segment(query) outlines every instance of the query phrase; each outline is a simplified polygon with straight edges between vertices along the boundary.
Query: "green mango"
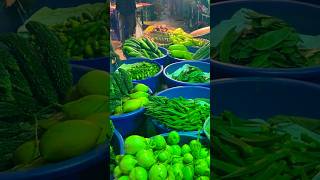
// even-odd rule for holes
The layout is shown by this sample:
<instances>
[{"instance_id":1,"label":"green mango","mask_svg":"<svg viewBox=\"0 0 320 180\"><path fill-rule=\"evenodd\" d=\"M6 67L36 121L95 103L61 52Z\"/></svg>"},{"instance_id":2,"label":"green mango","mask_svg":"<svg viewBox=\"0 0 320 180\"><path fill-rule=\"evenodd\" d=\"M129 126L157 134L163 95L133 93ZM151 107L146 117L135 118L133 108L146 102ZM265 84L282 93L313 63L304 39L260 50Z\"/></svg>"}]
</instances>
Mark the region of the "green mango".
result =
<instances>
[{"instance_id":1,"label":"green mango","mask_svg":"<svg viewBox=\"0 0 320 180\"><path fill-rule=\"evenodd\" d=\"M42 135L39 146L41 155L46 161L51 162L55 162L65 160L73 157L78 156L94 148L101 131L100 127L93 123L83 120L68 120L57 124L50 128Z\"/></svg>"},{"instance_id":2,"label":"green mango","mask_svg":"<svg viewBox=\"0 0 320 180\"><path fill-rule=\"evenodd\" d=\"M82 98L78 100L74 101L68 103L63 105L62 109L63 111L69 119L84 119L93 114L102 112L109 113L109 103L108 98L107 96L99 95L90 95Z\"/></svg>"},{"instance_id":3,"label":"green mango","mask_svg":"<svg viewBox=\"0 0 320 180\"><path fill-rule=\"evenodd\" d=\"M123 108L123 112L125 112L125 113L134 111L140 108L142 103L141 100L137 99L131 99L133 100L129 100L124 103Z\"/></svg>"},{"instance_id":4,"label":"green mango","mask_svg":"<svg viewBox=\"0 0 320 180\"><path fill-rule=\"evenodd\" d=\"M91 71L82 76L78 82L77 87L78 91L82 96L93 95L101 95L108 96L109 94L109 85L110 77L108 72L100 70L94 70L92 71Z\"/></svg>"},{"instance_id":5,"label":"green mango","mask_svg":"<svg viewBox=\"0 0 320 180\"><path fill-rule=\"evenodd\" d=\"M102 113L97 113L90 116L85 119L86 120L93 123L97 125L101 128L101 132L100 137L98 141L99 144L105 142L106 139L111 139L111 138L113 134L113 125L111 120L110 122L109 115L111 114L104 112Z\"/></svg>"},{"instance_id":6,"label":"green mango","mask_svg":"<svg viewBox=\"0 0 320 180\"><path fill-rule=\"evenodd\" d=\"M31 162L39 156L39 152L37 148L37 145L35 140L31 140L33 141L28 141L19 146L15 151L13 155L13 160L16 165L19 164L27 164Z\"/></svg>"}]
</instances>

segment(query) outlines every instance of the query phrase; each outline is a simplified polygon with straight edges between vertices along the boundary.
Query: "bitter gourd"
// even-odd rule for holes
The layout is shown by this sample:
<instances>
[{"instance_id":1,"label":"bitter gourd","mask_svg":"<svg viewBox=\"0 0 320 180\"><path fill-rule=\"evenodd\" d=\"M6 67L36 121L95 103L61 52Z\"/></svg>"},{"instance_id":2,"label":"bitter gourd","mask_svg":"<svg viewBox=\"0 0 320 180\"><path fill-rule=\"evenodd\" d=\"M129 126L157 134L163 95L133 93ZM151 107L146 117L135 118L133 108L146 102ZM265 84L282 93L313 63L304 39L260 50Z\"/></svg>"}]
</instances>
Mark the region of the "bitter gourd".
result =
<instances>
[{"instance_id":1,"label":"bitter gourd","mask_svg":"<svg viewBox=\"0 0 320 180\"><path fill-rule=\"evenodd\" d=\"M41 63L41 58L37 53L35 47L30 44L28 40L16 34L12 33L10 33L0 36L0 40L9 47L12 53L17 60L21 71L28 81L34 97L43 105L49 105L58 102L58 97L51 83L48 75L44 67Z\"/></svg>"},{"instance_id":2,"label":"bitter gourd","mask_svg":"<svg viewBox=\"0 0 320 180\"><path fill-rule=\"evenodd\" d=\"M121 75L121 76L123 80L123 85L124 83L127 89L127 92L130 92L133 88L132 78L130 74L125 71L124 69L120 68L118 70Z\"/></svg>"},{"instance_id":3,"label":"bitter gourd","mask_svg":"<svg viewBox=\"0 0 320 180\"><path fill-rule=\"evenodd\" d=\"M36 41L39 46L41 51L43 55L42 62L43 66L45 66L52 83L58 94L61 101L65 98L68 91L72 86L72 79L71 68L68 61L64 55L64 49L59 39L54 32L50 30L47 26L38 22L31 21L26 24L26 27L31 34L35 36Z\"/></svg>"},{"instance_id":4,"label":"bitter gourd","mask_svg":"<svg viewBox=\"0 0 320 180\"><path fill-rule=\"evenodd\" d=\"M6 69L2 62L0 62L0 95L0 101L13 101L14 99L12 93L12 87L10 79L10 75Z\"/></svg>"}]
</instances>

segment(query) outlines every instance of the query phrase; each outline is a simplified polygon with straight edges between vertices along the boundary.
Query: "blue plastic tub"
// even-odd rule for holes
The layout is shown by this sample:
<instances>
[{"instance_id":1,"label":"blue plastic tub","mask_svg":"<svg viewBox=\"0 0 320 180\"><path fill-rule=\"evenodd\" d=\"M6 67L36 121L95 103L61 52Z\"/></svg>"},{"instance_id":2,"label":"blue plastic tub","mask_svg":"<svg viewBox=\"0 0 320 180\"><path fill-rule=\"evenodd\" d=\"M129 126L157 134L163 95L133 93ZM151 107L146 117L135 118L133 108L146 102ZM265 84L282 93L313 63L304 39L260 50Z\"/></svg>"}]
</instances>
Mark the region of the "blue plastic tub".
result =
<instances>
[{"instance_id":1,"label":"blue plastic tub","mask_svg":"<svg viewBox=\"0 0 320 180\"><path fill-rule=\"evenodd\" d=\"M181 67L186 64L200 68L202 71L206 72L210 72L210 64L205 62L194 61L188 62L180 62L171 64L166 67L163 71L165 83L168 87L183 86L199 86L210 87L210 82L206 83L191 83L179 81L175 80L168 76L168 74L170 74L174 72Z\"/></svg>"},{"instance_id":2,"label":"blue plastic tub","mask_svg":"<svg viewBox=\"0 0 320 180\"><path fill-rule=\"evenodd\" d=\"M193 61L197 61L210 62L210 58L203 59L197 60L188 60L176 58L171 56L170 53L171 52L168 52L168 56L169 64L179 62L184 62L189 61L187 62ZM200 48L192 47L188 47L188 51L192 53L194 53Z\"/></svg>"},{"instance_id":3,"label":"blue plastic tub","mask_svg":"<svg viewBox=\"0 0 320 180\"><path fill-rule=\"evenodd\" d=\"M109 73L110 69L110 62L109 57L102 57L100 58L90 59L86 59L77 61L75 60L71 60L70 63L74 65L79 65L101 70L108 71Z\"/></svg>"},{"instance_id":4,"label":"blue plastic tub","mask_svg":"<svg viewBox=\"0 0 320 180\"><path fill-rule=\"evenodd\" d=\"M152 92L156 92L159 88L161 84L161 75L163 70L163 66L156 62L151 60L140 58L134 58L123 61L123 64L132 64L140 62L147 62L156 64L160 69L160 70L157 74L152 77L146 78L148 79L138 80L133 80L134 83L141 83L146 85L150 88Z\"/></svg>"},{"instance_id":5,"label":"blue plastic tub","mask_svg":"<svg viewBox=\"0 0 320 180\"><path fill-rule=\"evenodd\" d=\"M320 105L320 86L316 84L300 81L287 79L267 78L236 78L232 79L216 80L211 83L211 93L215 95L211 102L211 109L214 115L217 115L221 113L225 110L229 110L243 118L267 118L272 116L281 114L314 118L320 118L320 113L319 109Z\"/></svg>"},{"instance_id":6,"label":"blue plastic tub","mask_svg":"<svg viewBox=\"0 0 320 180\"><path fill-rule=\"evenodd\" d=\"M220 23L223 20L227 20L237 11L241 8L247 8L283 19L297 29L299 33L311 35L316 35L320 34L320 22L314 17L320 17L320 6L295 1L283 0L275 0L271 1L265 0L241 0L239 1L229 1L216 3L210 7L214 9L211 13L211 23L213 27ZM246 77L258 76L263 77L281 77L320 83L320 67L299 68L291 69L275 69L257 68L253 68L242 66L222 63L213 59L211 65L214 78Z\"/></svg>"},{"instance_id":7,"label":"blue plastic tub","mask_svg":"<svg viewBox=\"0 0 320 180\"><path fill-rule=\"evenodd\" d=\"M169 63L168 60L168 54L169 54L167 50L168 49L166 49L162 47L158 47L160 50L164 55L163 57L158 58L154 59L142 58L139 59L146 59L157 62L158 63L163 66L165 66ZM133 59L137 59L136 57L132 57L128 56L125 52L124 54L125 56L128 60Z\"/></svg>"},{"instance_id":8,"label":"blue plastic tub","mask_svg":"<svg viewBox=\"0 0 320 180\"><path fill-rule=\"evenodd\" d=\"M171 98L183 97L187 99L204 98L210 99L210 88L206 87L196 86L177 86L179 87L175 87L167 89L156 94L156 96L162 96L166 97ZM150 119L155 127L155 130L159 133L167 133L171 131L170 129L166 127L166 126L155 119Z\"/></svg>"},{"instance_id":9,"label":"blue plastic tub","mask_svg":"<svg viewBox=\"0 0 320 180\"><path fill-rule=\"evenodd\" d=\"M95 179L104 179L108 176L106 166L107 160L109 157L109 144L105 144L98 147L96 149L77 157L64 161L57 163L45 165L46 166L25 171L11 172L12 173L0 172L0 180L42 180L71 179L69 180L89 179L93 177L93 174ZM124 142L122 136L115 129L113 138L111 144L117 152L123 152L124 146Z\"/></svg>"}]
</instances>

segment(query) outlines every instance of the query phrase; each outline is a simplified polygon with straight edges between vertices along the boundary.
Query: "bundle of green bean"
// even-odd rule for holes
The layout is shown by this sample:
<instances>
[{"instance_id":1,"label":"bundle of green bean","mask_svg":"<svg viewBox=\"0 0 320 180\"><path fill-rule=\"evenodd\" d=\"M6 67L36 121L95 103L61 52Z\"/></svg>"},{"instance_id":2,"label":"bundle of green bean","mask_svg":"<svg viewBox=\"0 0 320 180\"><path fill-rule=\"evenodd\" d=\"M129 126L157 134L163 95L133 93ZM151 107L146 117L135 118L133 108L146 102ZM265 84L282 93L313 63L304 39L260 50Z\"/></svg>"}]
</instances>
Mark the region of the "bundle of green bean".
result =
<instances>
[{"instance_id":1,"label":"bundle of green bean","mask_svg":"<svg viewBox=\"0 0 320 180\"><path fill-rule=\"evenodd\" d=\"M174 130L191 131L202 129L204 121L209 117L210 111L210 106L207 99L186 99L182 97L169 99L165 97L159 96L153 96L149 98L149 103L146 107L146 115L150 117L159 121L169 128Z\"/></svg>"},{"instance_id":2,"label":"bundle of green bean","mask_svg":"<svg viewBox=\"0 0 320 180\"><path fill-rule=\"evenodd\" d=\"M271 118L266 121L259 119L243 120L237 117L232 112L225 112L220 116L214 117L213 124L214 139L213 144L215 155L213 161L213 171L215 179L236 179L240 180L271 179L278 180L309 179L316 178L315 176L320 170L320 135L316 133L320 128L319 120L300 117L284 116L276 116Z\"/></svg>"},{"instance_id":3,"label":"bundle of green bean","mask_svg":"<svg viewBox=\"0 0 320 180\"><path fill-rule=\"evenodd\" d=\"M149 77L151 77L158 73L160 70L160 69L157 65L157 64L146 62L137 62L139 63L129 64L124 64L120 66L120 67L126 71L131 75L133 80L140 80L145 79Z\"/></svg>"}]
</instances>

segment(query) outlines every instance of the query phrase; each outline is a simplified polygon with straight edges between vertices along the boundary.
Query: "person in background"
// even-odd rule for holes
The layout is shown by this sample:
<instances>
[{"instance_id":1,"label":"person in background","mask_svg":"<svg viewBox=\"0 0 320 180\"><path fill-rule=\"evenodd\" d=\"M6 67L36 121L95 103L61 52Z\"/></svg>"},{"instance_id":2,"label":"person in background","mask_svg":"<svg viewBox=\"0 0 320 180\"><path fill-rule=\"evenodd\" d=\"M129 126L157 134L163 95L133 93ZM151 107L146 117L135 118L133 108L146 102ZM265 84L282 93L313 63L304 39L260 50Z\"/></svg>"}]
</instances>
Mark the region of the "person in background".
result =
<instances>
[{"instance_id":1,"label":"person in background","mask_svg":"<svg viewBox=\"0 0 320 180\"><path fill-rule=\"evenodd\" d=\"M116 0L116 10L118 11L119 15L120 36L121 41L123 42L127 39L131 37L135 33L136 23L136 0Z\"/></svg>"}]
</instances>

